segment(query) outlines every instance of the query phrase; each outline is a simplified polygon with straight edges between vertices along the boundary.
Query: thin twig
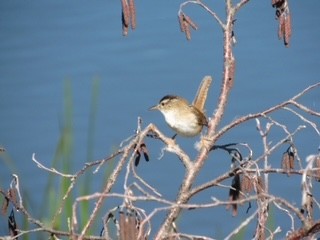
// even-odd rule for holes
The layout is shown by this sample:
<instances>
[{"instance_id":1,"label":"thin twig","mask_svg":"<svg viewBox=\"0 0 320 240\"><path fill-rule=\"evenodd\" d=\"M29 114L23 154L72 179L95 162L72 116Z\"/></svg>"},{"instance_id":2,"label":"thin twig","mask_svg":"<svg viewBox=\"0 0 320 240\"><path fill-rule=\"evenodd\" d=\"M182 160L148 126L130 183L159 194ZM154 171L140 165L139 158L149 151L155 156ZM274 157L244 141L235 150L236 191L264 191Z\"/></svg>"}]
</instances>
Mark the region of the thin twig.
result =
<instances>
[{"instance_id":1,"label":"thin twig","mask_svg":"<svg viewBox=\"0 0 320 240\"><path fill-rule=\"evenodd\" d=\"M60 172L54 168L48 168L46 167L38 161L37 161L35 157L35 153L33 153L32 156L32 161L36 163L39 168L44 170L58 175L63 177L70 178L74 178L75 176L76 175L69 174L65 174Z\"/></svg>"},{"instance_id":2,"label":"thin twig","mask_svg":"<svg viewBox=\"0 0 320 240\"><path fill-rule=\"evenodd\" d=\"M225 29L225 25L221 20L217 14L217 13L212 10L206 5L203 2L199 1L186 1L181 4L180 3L179 13L181 12L183 7L189 4L195 4L200 6L205 9L208 13L214 17L214 18L222 28L223 29Z\"/></svg>"}]
</instances>

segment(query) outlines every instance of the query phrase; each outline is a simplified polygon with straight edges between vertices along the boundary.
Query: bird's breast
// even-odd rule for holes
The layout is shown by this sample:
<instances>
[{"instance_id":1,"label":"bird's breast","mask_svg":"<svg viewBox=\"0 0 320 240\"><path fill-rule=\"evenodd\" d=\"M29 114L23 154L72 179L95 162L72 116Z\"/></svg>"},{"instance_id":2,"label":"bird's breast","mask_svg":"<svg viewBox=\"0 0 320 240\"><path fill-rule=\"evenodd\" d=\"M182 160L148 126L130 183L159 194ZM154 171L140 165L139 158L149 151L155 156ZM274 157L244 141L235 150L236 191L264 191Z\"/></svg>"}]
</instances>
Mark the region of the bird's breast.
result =
<instances>
[{"instance_id":1,"label":"bird's breast","mask_svg":"<svg viewBox=\"0 0 320 240\"><path fill-rule=\"evenodd\" d=\"M197 117L194 113L190 112L191 113L181 113L174 111L168 111L165 115L164 113L165 119L166 121L169 126L179 134L183 136L191 137L197 135L201 130L203 126L199 124Z\"/></svg>"}]
</instances>

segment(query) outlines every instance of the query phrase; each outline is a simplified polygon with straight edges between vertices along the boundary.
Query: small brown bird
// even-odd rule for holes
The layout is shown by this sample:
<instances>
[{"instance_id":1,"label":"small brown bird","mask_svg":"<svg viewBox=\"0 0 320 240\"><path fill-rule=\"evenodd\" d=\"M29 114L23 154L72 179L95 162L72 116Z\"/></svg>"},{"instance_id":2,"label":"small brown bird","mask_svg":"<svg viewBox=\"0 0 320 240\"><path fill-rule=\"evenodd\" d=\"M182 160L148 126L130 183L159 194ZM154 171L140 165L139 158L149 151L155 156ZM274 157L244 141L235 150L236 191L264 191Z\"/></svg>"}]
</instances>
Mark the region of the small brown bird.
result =
<instances>
[{"instance_id":1,"label":"small brown bird","mask_svg":"<svg viewBox=\"0 0 320 240\"><path fill-rule=\"evenodd\" d=\"M208 125L207 119L204 113L204 107L207 96L208 90L211 84L212 80L211 76L206 76L202 81L199 88L193 104L189 104L187 100L181 97L173 95L166 95L160 100L159 104L154 106L149 109L152 110L159 110L163 114L168 125L178 134L182 136L188 137L192 137L198 135L202 131L203 127Z\"/></svg>"}]
</instances>

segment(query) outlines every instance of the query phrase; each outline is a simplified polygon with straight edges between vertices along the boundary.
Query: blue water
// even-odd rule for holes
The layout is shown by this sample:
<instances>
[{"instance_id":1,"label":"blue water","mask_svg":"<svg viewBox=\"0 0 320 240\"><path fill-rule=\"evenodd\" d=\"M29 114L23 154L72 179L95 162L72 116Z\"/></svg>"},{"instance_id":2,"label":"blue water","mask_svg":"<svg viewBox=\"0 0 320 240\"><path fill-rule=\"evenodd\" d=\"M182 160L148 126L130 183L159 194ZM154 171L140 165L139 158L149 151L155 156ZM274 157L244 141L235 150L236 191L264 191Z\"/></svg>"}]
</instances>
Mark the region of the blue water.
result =
<instances>
[{"instance_id":1,"label":"blue water","mask_svg":"<svg viewBox=\"0 0 320 240\"><path fill-rule=\"evenodd\" d=\"M199 30L192 33L192 40L188 42L180 31L177 19L177 13L180 2L166 1L137 1L138 26L134 32L130 31L127 38L121 35L120 1L0 1L0 119L0 143L7 151L0 158L0 188L8 188L12 173L19 173L22 188L28 192L34 216L42 216L36 206L42 202L48 174L37 168L31 160L32 153L36 153L37 159L49 167L55 154L65 116L64 109L64 93L67 82L72 85L74 147L72 169L77 172L85 162L101 159L111 153L125 139L134 133L138 116L142 117L145 125L153 122L168 135L172 135L160 113L148 112L148 108L157 103L162 96L169 93L185 96L191 101L203 76L210 74L214 79L207 105L207 112L210 116L215 109L222 72L222 33L210 16L201 9L190 5L185 9L199 26ZM289 98L309 85L319 81L320 48L319 44L320 32L318 26L320 1L313 0L305 2L290 1L293 23L293 35L290 48L285 48L277 38L277 24L270 1L251 1L237 16L235 31L238 42L234 49L236 60L236 79L222 125L228 123L239 116L260 111ZM176 157L168 153L161 160L157 160L162 144L148 138L147 143L150 152L151 162L147 164L143 162L137 171L170 200L174 199L183 175L182 165ZM245 207L240 208L239 216L235 218L222 207L195 213L186 211L179 223L181 231L221 238L238 225L246 218ZM247 142L255 149L254 156L259 156L263 148L253 120L225 135L219 143L238 142ZM271 192L285 197L300 207L300 178L275 177L270 175ZM221 153L214 153L196 182L200 184L222 174L230 165L228 157ZM297 134L296 141L302 161L309 154L316 153L320 138L309 125L305 132ZM93 86L98 82L99 86L98 102L93 141L93 155L88 154L88 135ZM222 200L227 200L227 189L214 188L207 191L196 199L202 202L210 202L210 197L214 196ZM315 110L320 111L320 89L302 98L302 102ZM280 122L288 124L291 131L303 122L287 113L271 115ZM179 144L192 156L197 156L192 144L197 140L178 138ZM270 157L270 164L274 167L279 167L282 153L286 150L286 145ZM282 237L291 226L285 214L277 214L275 224L288 221L283 230ZM274 143L285 135L278 129L272 132L270 139ZM93 189L100 191L103 179L96 177L93 184ZM7 232L5 219L1 216L0 234ZM223 17L223 9L216 2L213 6ZM162 221L160 214L154 225L154 232ZM14 166L6 164L8 159L14 162ZM319 119L312 117L314 121L319 125ZM317 197L319 192L315 184ZM121 192L121 185L116 189Z\"/></svg>"}]
</instances>

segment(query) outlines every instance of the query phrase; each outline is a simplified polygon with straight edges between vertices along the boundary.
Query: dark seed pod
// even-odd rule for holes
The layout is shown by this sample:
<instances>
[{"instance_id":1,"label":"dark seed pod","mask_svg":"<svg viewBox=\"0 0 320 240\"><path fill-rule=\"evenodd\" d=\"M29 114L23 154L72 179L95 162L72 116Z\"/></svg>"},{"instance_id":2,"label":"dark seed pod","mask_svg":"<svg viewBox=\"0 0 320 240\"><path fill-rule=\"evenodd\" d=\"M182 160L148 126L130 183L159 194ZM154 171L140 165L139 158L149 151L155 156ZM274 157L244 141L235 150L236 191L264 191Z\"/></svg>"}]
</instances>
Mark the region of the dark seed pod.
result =
<instances>
[{"instance_id":1,"label":"dark seed pod","mask_svg":"<svg viewBox=\"0 0 320 240\"><path fill-rule=\"evenodd\" d=\"M236 174L233 179L232 182L231 187L229 191L229 200L231 201L235 201L239 199L241 188L240 180L240 176L237 174ZM238 212L237 209L237 204L235 203L231 203L233 204L228 204L226 207L228 210L231 206L232 208L232 215L235 216L236 216Z\"/></svg>"},{"instance_id":2,"label":"dark seed pod","mask_svg":"<svg viewBox=\"0 0 320 240\"><path fill-rule=\"evenodd\" d=\"M123 36L127 36L128 32L128 25L126 23L124 15L125 16L124 12L123 11L122 14L122 32Z\"/></svg>"},{"instance_id":3,"label":"dark seed pod","mask_svg":"<svg viewBox=\"0 0 320 240\"><path fill-rule=\"evenodd\" d=\"M130 11L127 0L122 0L122 24L126 26L127 27L129 26L130 18Z\"/></svg>"},{"instance_id":4,"label":"dark seed pod","mask_svg":"<svg viewBox=\"0 0 320 240\"><path fill-rule=\"evenodd\" d=\"M145 143L142 143L138 148L136 144L134 147L135 155L135 166L139 166L138 165L140 161L141 156L143 153L144 158L148 163L149 159L150 161L147 148Z\"/></svg>"},{"instance_id":5,"label":"dark seed pod","mask_svg":"<svg viewBox=\"0 0 320 240\"><path fill-rule=\"evenodd\" d=\"M8 226L11 238L12 237L14 237L18 235L17 226L17 224L15 218L13 209L12 208L10 216L8 218ZM15 237L14 239L16 239Z\"/></svg>"},{"instance_id":6,"label":"dark seed pod","mask_svg":"<svg viewBox=\"0 0 320 240\"><path fill-rule=\"evenodd\" d=\"M285 1L286 0L272 0L272 7L276 7L277 8L281 7L281 5L283 5Z\"/></svg>"},{"instance_id":7,"label":"dark seed pod","mask_svg":"<svg viewBox=\"0 0 320 240\"><path fill-rule=\"evenodd\" d=\"M136 154L135 161L135 166L137 167L138 166L140 161L141 155L138 151Z\"/></svg>"}]
</instances>

